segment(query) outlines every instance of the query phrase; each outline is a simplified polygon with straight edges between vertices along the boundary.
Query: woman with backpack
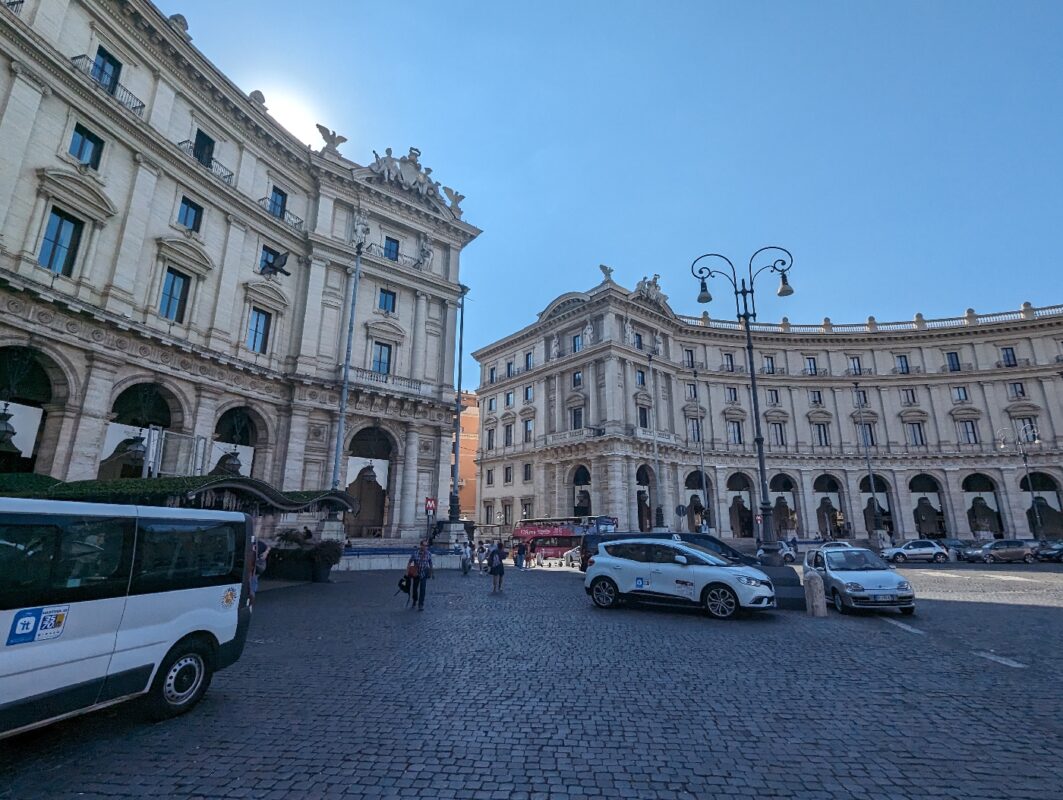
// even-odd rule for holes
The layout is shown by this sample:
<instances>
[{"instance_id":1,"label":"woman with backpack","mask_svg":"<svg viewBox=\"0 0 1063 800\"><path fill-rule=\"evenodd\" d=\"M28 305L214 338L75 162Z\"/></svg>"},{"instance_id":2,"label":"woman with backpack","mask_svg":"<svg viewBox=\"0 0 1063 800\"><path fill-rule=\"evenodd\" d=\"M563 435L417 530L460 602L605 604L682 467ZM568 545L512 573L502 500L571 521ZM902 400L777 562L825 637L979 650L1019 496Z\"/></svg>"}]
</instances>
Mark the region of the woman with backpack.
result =
<instances>
[{"instance_id":1,"label":"woman with backpack","mask_svg":"<svg viewBox=\"0 0 1063 800\"><path fill-rule=\"evenodd\" d=\"M504 565L503 560L507 554L502 546L501 540L496 545L490 552L488 558L489 573L492 577L492 593L496 592L502 592L502 587L504 575Z\"/></svg>"}]
</instances>

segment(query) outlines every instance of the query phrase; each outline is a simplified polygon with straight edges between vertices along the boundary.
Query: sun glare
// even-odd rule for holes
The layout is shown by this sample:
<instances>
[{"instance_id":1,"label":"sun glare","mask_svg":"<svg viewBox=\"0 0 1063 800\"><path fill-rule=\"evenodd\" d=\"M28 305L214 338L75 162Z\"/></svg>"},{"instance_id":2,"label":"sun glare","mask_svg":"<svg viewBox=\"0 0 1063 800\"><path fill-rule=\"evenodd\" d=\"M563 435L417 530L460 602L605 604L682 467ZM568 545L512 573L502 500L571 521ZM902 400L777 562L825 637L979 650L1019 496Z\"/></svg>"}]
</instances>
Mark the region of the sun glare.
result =
<instances>
[{"instance_id":1,"label":"sun glare","mask_svg":"<svg viewBox=\"0 0 1063 800\"><path fill-rule=\"evenodd\" d=\"M307 96L291 90L274 87L262 89L265 99L265 104L273 118L301 141L313 145L319 144L320 136L316 128L316 123L326 124L326 120L314 106L313 101Z\"/></svg>"}]
</instances>

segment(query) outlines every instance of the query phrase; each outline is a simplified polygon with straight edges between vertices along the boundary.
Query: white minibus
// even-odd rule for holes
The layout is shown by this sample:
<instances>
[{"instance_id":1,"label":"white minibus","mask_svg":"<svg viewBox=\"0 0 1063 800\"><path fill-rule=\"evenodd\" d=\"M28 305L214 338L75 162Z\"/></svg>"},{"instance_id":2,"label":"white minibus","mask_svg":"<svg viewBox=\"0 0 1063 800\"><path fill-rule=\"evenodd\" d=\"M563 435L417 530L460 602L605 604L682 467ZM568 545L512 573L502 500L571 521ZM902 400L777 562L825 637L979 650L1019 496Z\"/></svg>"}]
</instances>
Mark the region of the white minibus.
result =
<instances>
[{"instance_id":1,"label":"white minibus","mask_svg":"<svg viewBox=\"0 0 1063 800\"><path fill-rule=\"evenodd\" d=\"M171 508L0 498L0 738L143 695L153 717L168 718L192 709L207 690L214 672L235 663L244 649L251 612L250 575L254 567L252 523L245 514Z\"/></svg>"}]
</instances>

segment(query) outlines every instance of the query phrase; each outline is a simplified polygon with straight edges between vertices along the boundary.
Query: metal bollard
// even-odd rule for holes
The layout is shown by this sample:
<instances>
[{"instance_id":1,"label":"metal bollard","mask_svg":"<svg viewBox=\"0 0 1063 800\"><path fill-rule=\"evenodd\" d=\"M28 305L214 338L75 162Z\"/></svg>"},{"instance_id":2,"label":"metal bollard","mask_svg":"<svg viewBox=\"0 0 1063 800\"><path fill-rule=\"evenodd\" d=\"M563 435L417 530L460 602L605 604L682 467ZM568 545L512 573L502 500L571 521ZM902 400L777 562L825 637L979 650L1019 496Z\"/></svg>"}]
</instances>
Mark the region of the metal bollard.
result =
<instances>
[{"instance_id":1,"label":"metal bollard","mask_svg":"<svg viewBox=\"0 0 1063 800\"><path fill-rule=\"evenodd\" d=\"M807 613L815 617L827 617L827 612L823 578L815 571L810 571L804 575L804 588Z\"/></svg>"}]
</instances>

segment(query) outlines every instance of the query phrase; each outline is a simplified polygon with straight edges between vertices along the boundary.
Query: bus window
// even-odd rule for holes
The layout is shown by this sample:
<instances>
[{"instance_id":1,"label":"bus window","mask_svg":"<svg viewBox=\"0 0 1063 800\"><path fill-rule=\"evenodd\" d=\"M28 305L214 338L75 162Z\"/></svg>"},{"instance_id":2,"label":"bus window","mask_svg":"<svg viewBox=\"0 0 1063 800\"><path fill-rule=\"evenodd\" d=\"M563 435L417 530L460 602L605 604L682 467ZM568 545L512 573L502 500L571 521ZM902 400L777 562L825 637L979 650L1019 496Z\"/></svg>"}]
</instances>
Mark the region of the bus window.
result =
<instances>
[{"instance_id":1,"label":"bus window","mask_svg":"<svg viewBox=\"0 0 1063 800\"><path fill-rule=\"evenodd\" d=\"M9 609L66 602L77 602L124 596L128 582L132 550L134 523L131 519L79 518L51 516L21 515L0 515L0 608Z\"/></svg>"},{"instance_id":2,"label":"bus window","mask_svg":"<svg viewBox=\"0 0 1063 800\"><path fill-rule=\"evenodd\" d=\"M141 519L139 524L137 555L130 595L196 588L240 582L244 542L243 533L237 523L208 521Z\"/></svg>"}]
</instances>

